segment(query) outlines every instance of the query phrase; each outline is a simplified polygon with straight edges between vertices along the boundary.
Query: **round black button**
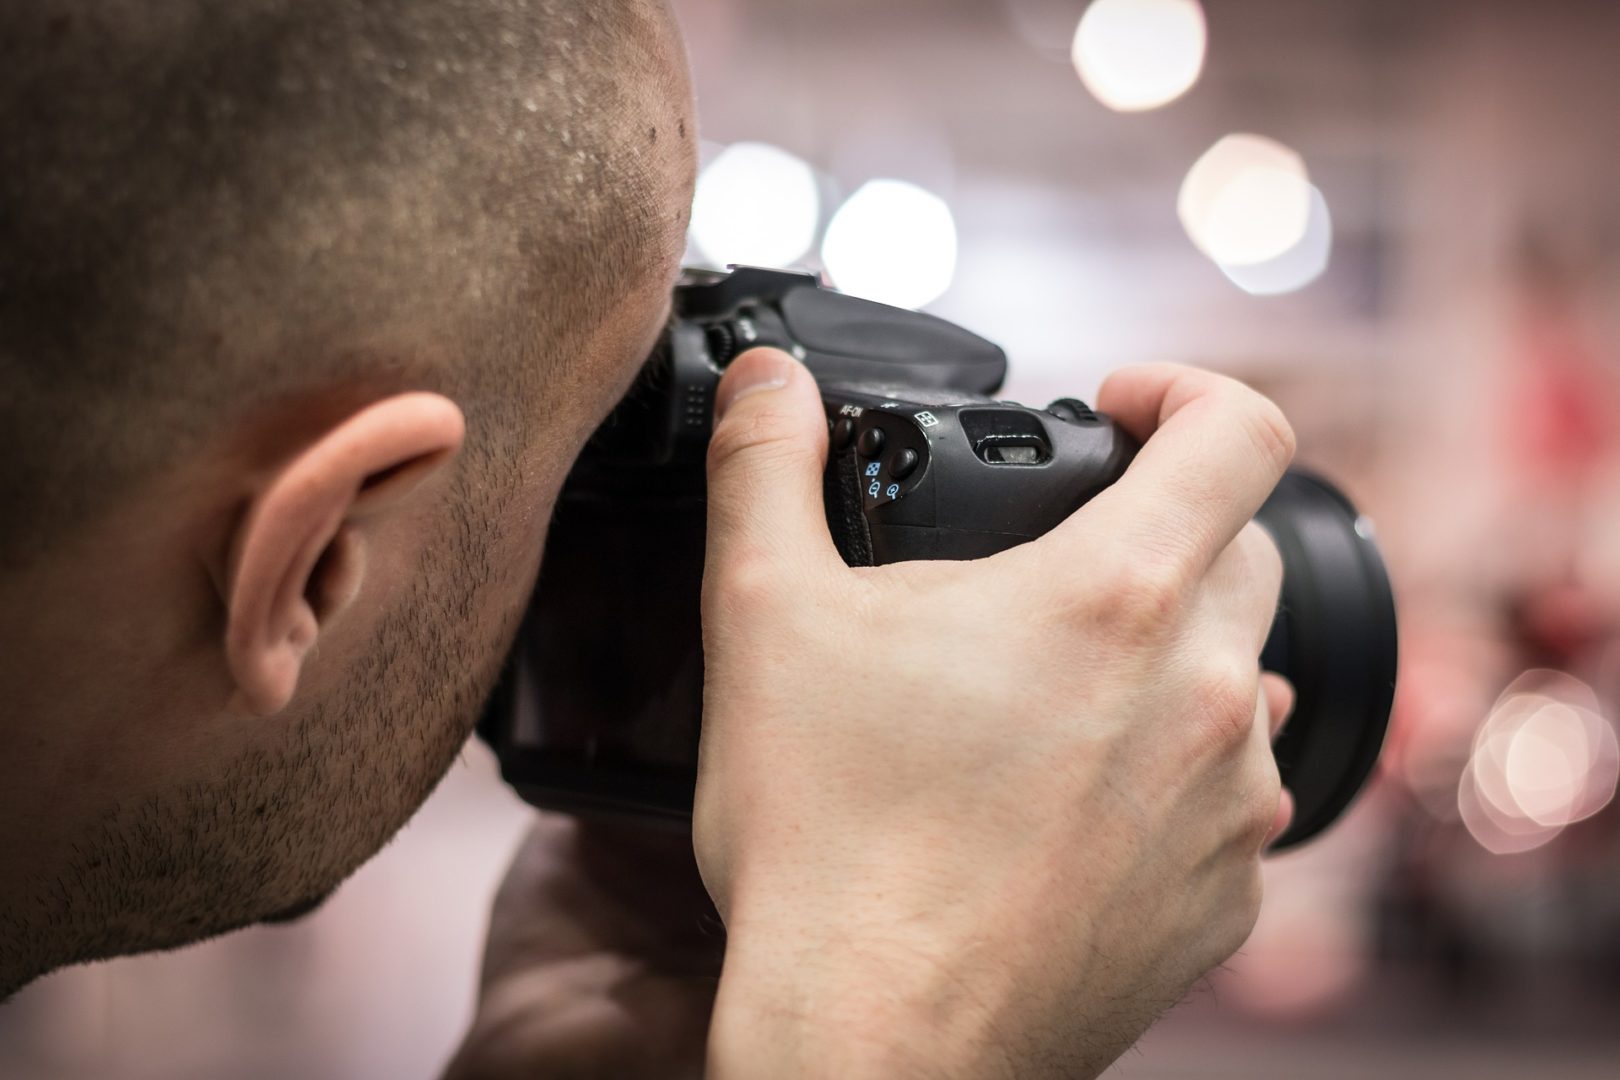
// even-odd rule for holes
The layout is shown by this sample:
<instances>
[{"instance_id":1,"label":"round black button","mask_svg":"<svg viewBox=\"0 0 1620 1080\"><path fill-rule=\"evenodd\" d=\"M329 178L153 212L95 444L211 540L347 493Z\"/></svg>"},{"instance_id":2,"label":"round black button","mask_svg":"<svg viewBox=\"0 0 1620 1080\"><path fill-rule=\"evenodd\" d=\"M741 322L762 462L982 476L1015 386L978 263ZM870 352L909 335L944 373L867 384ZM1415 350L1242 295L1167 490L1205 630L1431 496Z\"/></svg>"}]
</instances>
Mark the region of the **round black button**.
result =
<instances>
[{"instance_id":1,"label":"round black button","mask_svg":"<svg viewBox=\"0 0 1620 1080\"><path fill-rule=\"evenodd\" d=\"M919 456L916 451L908 448L900 451L891 461L889 467L890 476L896 480L903 480L912 474L919 462Z\"/></svg>"},{"instance_id":2,"label":"round black button","mask_svg":"<svg viewBox=\"0 0 1620 1080\"><path fill-rule=\"evenodd\" d=\"M838 453L846 451L855 439L855 423L850 417L842 417L834 424L831 435L831 444L833 452Z\"/></svg>"},{"instance_id":3,"label":"round black button","mask_svg":"<svg viewBox=\"0 0 1620 1080\"><path fill-rule=\"evenodd\" d=\"M885 443L885 433L881 428L871 427L862 433L859 440L858 448L861 455L867 458L874 458L880 455Z\"/></svg>"}]
</instances>

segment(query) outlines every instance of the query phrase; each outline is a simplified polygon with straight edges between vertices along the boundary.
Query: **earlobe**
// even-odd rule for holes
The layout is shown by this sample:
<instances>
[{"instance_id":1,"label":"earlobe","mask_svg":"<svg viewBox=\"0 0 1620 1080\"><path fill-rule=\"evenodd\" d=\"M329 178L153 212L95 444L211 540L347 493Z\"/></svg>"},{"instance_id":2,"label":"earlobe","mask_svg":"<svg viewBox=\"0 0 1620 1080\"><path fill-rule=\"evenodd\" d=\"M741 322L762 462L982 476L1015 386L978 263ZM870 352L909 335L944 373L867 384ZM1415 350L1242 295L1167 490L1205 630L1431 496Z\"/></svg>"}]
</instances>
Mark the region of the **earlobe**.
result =
<instances>
[{"instance_id":1,"label":"earlobe","mask_svg":"<svg viewBox=\"0 0 1620 1080\"><path fill-rule=\"evenodd\" d=\"M451 400L434 393L409 393L379 401L346 418L284 464L249 504L228 543L225 652L237 703L255 716L279 713L293 698L306 657L329 625L363 592L366 577L368 537L456 455L465 432L462 412Z\"/></svg>"}]
</instances>

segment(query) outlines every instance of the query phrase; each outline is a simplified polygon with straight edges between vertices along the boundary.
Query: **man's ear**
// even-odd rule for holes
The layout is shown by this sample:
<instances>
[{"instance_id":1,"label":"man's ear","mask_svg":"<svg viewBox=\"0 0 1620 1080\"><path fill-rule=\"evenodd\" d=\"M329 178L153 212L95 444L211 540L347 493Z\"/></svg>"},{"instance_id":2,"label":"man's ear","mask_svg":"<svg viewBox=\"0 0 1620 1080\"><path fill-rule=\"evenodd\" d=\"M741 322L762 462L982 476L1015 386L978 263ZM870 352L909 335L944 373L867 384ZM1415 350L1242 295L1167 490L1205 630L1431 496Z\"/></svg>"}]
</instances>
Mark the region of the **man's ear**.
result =
<instances>
[{"instance_id":1,"label":"man's ear","mask_svg":"<svg viewBox=\"0 0 1620 1080\"><path fill-rule=\"evenodd\" d=\"M251 502L230 540L225 586L227 613L225 651L237 698L254 715L269 716L285 708L296 689L303 661L327 622L343 610L360 590L367 564L367 525L397 510L423 481L441 470L461 447L465 418L455 403L435 393L415 392L384 399L349 416L289 460Z\"/></svg>"}]
</instances>

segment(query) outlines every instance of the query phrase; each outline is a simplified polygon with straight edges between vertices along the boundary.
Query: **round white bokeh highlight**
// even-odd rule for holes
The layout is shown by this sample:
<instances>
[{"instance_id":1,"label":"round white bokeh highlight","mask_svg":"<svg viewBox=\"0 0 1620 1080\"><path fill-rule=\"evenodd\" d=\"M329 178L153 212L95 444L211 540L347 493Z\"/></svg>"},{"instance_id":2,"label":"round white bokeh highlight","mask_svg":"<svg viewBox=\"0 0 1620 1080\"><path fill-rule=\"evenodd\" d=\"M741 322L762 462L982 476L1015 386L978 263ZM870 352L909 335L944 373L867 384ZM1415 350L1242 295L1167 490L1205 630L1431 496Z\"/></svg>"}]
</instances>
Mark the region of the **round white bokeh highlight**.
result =
<instances>
[{"instance_id":1,"label":"round white bokeh highlight","mask_svg":"<svg viewBox=\"0 0 1620 1080\"><path fill-rule=\"evenodd\" d=\"M1534 849L1553 839L1567 826L1598 813L1614 799L1620 776L1620 739L1611 723L1593 708L1597 699L1584 684L1558 673L1528 672L1503 694L1475 736L1473 751L1459 783L1458 804L1463 822L1478 843L1495 854L1512 854Z\"/></svg>"},{"instance_id":2,"label":"round white bokeh highlight","mask_svg":"<svg viewBox=\"0 0 1620 1080\"><path fill-rule=\"evenodd\" d=\"M914 184L896 179L876 179L866 182L839 207L829 223L821 248L824 266L835 286L845 293L901 307L919 308L946 292L954 276L957 254L957 234L951 210L942 198Z\"/></svg>"},{"instance_id":3,"label":"round white bokeh highlight","mask_svg":"<svg viewBox=\"0 0 1620 1080\"><path fill-rule=\"evenodd\" d=\"M1072 42L1071 59L1083 85L1107 107L1123 113L1159 108L1181 96L1195 84L1202 70L1207 44L1207 30L1204 13L1197 0L1093 0L1081 17Z\"/></svg>"},{"instance_id":4,"label":"round white bokeh highlight","mask_svg":"<svg viewBox=\"0 0 1620 1080\"><path fill-rule=\"evenodd\" d=\"M1314 191L1300 154L1276 140L1253 134L1230 134L1212 145L1189 169L1178 194L1177 213L1187 233L1197 247L1222 267L1239 267L1263 263L1279 257L1304 241L1310 223Z\"/></svg>"},{"instance_id":5,"label":"round white bokeh highlight","mask_svg":"<svg viewBox=\"0 0 1620 1080\"><path fill-rule=\"evenodd\" d=\"M694 194L689 235L701 254L717 267L736 263L773 267L791 265L812 249L820 214L820 201L815 173L808 163L781 148L762 142L737 142L726 147L700 173Z\"/></svg>"},{"instance_id":6,"label":"round white bokeh highlight","mask_svg":"<svg viewBox=\"0 0 1620 1080\"><path fill-rule=\"evenodd\" d=\"M1305 233L1297 243L1272 259L1250 264L1216 263L1229 280L1249 294L1262 296L1277 295L1296 291L1320 277L1330 262L1332 246L1332 220L1324 195L1312 184L1309 189L1310 205Z\"/></svg>"}]
</instances>

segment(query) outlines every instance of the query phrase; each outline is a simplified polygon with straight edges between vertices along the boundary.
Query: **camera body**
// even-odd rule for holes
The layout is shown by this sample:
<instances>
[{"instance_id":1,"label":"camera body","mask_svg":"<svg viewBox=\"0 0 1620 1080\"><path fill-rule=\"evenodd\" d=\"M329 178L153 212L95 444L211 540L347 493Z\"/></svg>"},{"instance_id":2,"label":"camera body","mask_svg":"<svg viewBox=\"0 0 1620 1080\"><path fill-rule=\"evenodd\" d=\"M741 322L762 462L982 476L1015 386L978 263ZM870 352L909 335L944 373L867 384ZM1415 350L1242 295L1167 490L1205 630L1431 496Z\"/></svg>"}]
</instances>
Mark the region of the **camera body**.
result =
<instances>
[{"instance_id":1,"label":"camera body","mask_svg":"<svg viewBox=\"0 0 1620 1080\"><path fill-rule=\"evenodd\" d=\"M852 565L876 565L915 559L970 559L990 555L1045 533L1122 473L1136 448L1120 429L1077 401L1065 398L1042 411L968 394L929 393L857 384L829 385L822 394L831 429L825 492L830 530L843 558Z\"/></svg>"},{"instance_id":2,"label":"camera body","mask_svg":"<svg viewBox=\"0 0 1620 1080\"><path fill-rule=\"evenodd\" d=\"M829 531L849 565L985 557L1046 533L1125 472L1137 448L1122 429L1078 400L1061 398L1042 410L995 399L1007 366L1000 348L942 319L837 294L809 275L742 267L677 288L671 325L635 387L588 443L565 483L547 539L539 584L504 675L479 725L511 785L536 806L569 812L629 814L683 824L691 813L702 700L700 600L705 526L705 465L715 385L732 357L757 344L784 348L810 366L822 391L830 442L824 489ZM1365 522L1331 484L1297 470L1288 474L1257 517L1277 542L1285 567L1282 601L1262 662L1295 681L1296 714L1273 749L1296 804L1295 820L1276 846L1299 843L1333 822L1360 789L1378 756L1389 714L1395 670L1394 612L1388 581Z\"/></svg>"}]
</instances>

